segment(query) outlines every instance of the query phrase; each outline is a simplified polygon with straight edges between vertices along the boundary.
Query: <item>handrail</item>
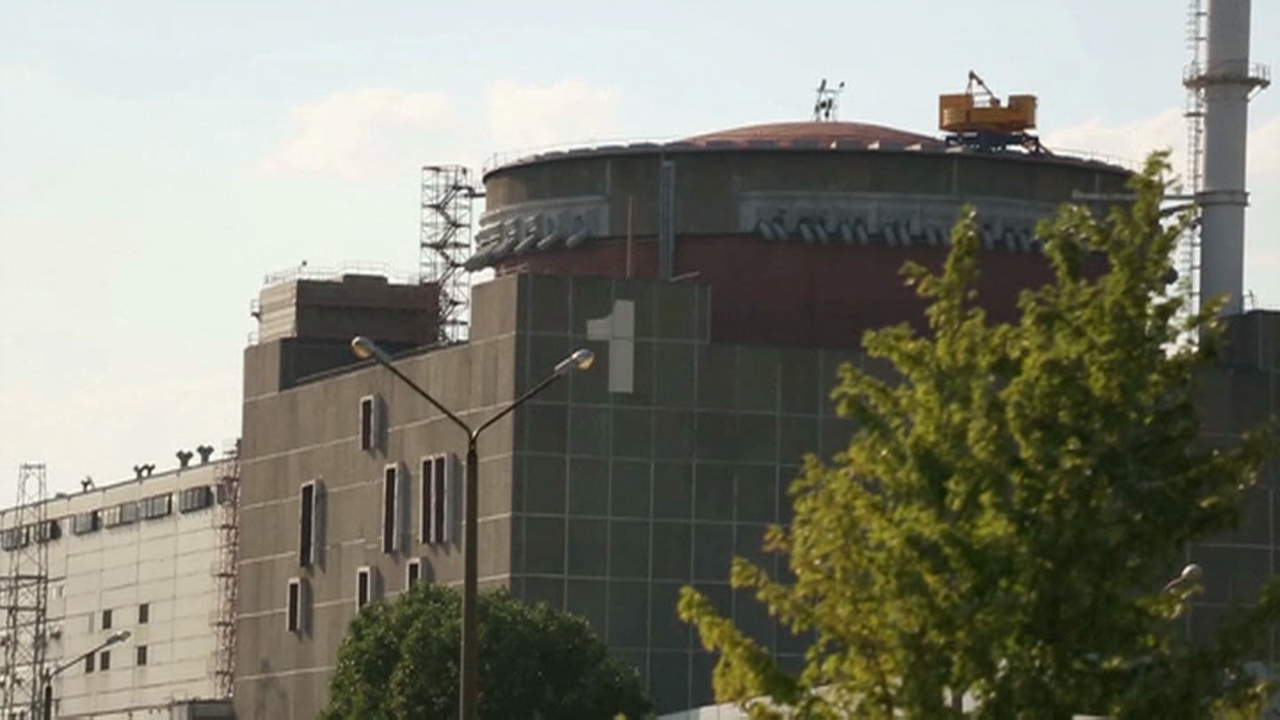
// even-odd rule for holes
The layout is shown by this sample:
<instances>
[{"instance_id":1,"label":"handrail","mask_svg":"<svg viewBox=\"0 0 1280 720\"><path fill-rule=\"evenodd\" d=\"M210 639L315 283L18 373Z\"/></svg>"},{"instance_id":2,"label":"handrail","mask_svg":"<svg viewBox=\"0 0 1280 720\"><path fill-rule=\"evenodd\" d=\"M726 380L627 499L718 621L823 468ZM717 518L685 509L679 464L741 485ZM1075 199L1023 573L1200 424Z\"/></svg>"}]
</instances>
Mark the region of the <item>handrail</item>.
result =
<instances>
[{"instance_id":1,"label":"handrail","mask_svg":"<svg viewBox=\"0 0 1280 720\"><path fill-rule=\"evenodd\" d=\"M1099 162L1118 166L1134 172L1141 171L1143 163L1128 157L1089 150L1083 150L1067 148L1060 148L1048 147L1053 157L1058 157L1089 162Z\"/></svg>"},{"instance_id":2,"label":"handrail","mask_svg":"<svg viewBox=\"0 0 1280 720\"><path fill-rule=\"evenodd\" d=\"M1265 87L1272 81L1269 67L1265 64L1240 60L1215 62L1211 65L1207 62L1193 62L1184 67L1183 76L1184 84L1201 84L1207 81L1236 80Z\"/></svg>"},{"instance_id":3,"label":"handrail","mask_svg":"<svg viewBox=\"0 0 1280 720\"><path fill-rule=\"evenodd\" d=\"M664 144L683 139L679 136L659 137L595 138L582 141L568 141L538 146L530 146L491 153L484 161L482 167L482 175L494 169L552 152L583 151L615 146L623 148L648 144Z\"/></svg>"},{"instance_id":4,"label":"handrail","mask_svg":"<svg viewBox=\"0 0 1280 720\"><path fill-rule=\"evenodd\" d=\"M496 152L486 158L482 167L482 176L493 170L525 161L535 160L548 153L584 152L614 148L621 150L638 149L646 145L675 143L685 138L637 138L610 140L595 140L573 143L563 143ZM1141 170L1142 163L1129 158L1089 150L1061 149L1050 148L1054 157L1065 159L1107 163L1119 166L1132 171Z\"/></svg>"},{"instance_id":5,"label":"handrail","mask_svg":"<svg viewBox=\"0 0 1280 720\"><path fill-rule=\"evenodd\" d=\"M415 284L421 281L421 275L392 269L389 265L378 263L362 263L352 262L333 267L312 267L304 264L296 267L268 274L264 278L263 287L271 286L298 280L335 280L347 275L357 274L382 276L393 282L408 284Z\"/></svg>"}]
</instances>

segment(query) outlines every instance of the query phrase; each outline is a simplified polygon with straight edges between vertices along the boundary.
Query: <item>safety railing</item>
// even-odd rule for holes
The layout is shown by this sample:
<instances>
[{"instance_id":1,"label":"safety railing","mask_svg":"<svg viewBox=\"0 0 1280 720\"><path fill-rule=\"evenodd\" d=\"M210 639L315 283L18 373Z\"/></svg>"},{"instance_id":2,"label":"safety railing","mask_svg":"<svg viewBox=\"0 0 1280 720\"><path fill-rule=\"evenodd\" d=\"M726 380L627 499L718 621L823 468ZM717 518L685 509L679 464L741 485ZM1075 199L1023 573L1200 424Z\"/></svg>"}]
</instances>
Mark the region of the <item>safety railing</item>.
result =
<instances>
[{"instance_id":1,"label":"safety railing","mask_svg":"<svg viewBox=\"0 0 1280 720\"><path fill-rule=\"evenodd\" d=\"M632 138L600 139L592 139L584 141L566 142L537 146L533 146L493 153L485 159L482 168L482 174L494 169L549 153L566 152L583 152L608 148L625 148L656 144L664 144L677 141L681 137L660 137L656 138L630 137Z\"/></svg>"},{"instance_id":2,"label":"safety railing","mask_svg":"<svg viewBox=\"0 0 1280 720\"><path fill-rule=\"evenodd\" d=\"M335 267L315 267L304 264L296 267L268 274L264 277L263 286L270 286L298 280L335 280L347 275L373 275L385 277L391 282L411 284L419 282L421 278L420 274L396 270L389 265L376 263L346 263Z\"/></svg>"}]
</instances>

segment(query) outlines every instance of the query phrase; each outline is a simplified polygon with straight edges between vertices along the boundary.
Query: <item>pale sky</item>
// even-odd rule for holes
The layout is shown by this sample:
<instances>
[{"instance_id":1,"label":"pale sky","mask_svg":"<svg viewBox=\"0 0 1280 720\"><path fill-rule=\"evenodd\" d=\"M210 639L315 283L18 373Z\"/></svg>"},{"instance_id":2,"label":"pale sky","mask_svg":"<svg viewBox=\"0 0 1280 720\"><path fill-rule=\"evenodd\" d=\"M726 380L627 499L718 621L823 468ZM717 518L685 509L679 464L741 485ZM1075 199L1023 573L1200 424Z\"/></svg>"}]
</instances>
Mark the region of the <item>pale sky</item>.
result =
<instances>
[{"instance_id":1,"label":"pale sky","mask_svg":"<svg viewBox=\"0 0 1280 720\"><path fill-rule=\"evenodd\" d=\"M625 138L672 138L751 123L808 119L818 80L845 81L839 117L934 133L937 94L962 90L971 67L999 93L1031 92L1039 95L1042 138L1052 147L1099 151L1137 161L1157 146L1184 150L1182 68L1187 61L1184 0L715 0L301 2L232 0L0 0L0 468L0 507L12 504L19 462L47 462L51 490L75 488L86 474L100 483L128 478L136 462L175 467L174 452L238 435L242 351L254 323L247 312L265 274L307 262L314 267L364 261L412 271L417 263L419 168L425 163L464 162L477 167L490 153L546 144ZM1252 102L1247 284L1261 307L1280 308L1280 89L1271 89ZM1280 64L1280 1L1253 2L1253 59Z\"/></svg>"}]
</instances>

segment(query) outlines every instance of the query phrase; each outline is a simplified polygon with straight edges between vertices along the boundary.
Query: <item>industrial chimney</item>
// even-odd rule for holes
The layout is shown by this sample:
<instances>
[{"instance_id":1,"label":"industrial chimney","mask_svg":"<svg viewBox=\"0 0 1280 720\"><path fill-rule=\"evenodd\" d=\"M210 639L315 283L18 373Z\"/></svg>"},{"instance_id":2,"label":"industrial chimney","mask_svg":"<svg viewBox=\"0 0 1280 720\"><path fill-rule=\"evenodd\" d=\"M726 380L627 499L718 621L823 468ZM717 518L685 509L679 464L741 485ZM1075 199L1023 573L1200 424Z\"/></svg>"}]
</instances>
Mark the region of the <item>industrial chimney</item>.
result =
<instances>
[{"instance_id":1,"label":"industrial chimney","mask_svg":"<svg viewBox=\"0 0 1280 720\"><path fill-rule=\"evenodd\" d=\"M1207 63L1190 66L1183 82L1190 88L1199 88L1204 94L1204 169L1202 189L1196 195L1201 211L1201 297L1206 300L1225 294L1229 296L1220 314L1235 315L1243 311L1244 236L1247 195L1245 188L1248 103L1255 91L1270 85L1265 67L1249 64L1251 0L1209 0L1207 18Z\"/></svg>"}]
</instances>

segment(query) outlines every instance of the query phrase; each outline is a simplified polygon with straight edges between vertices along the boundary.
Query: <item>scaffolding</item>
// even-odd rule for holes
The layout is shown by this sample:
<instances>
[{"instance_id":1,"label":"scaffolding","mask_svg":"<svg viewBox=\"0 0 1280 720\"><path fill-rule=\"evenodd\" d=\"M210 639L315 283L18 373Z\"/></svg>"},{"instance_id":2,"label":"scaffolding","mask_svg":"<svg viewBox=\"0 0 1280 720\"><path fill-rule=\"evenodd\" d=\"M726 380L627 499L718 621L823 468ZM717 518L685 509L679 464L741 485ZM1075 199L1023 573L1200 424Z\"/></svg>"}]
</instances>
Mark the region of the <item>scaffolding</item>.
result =
<instances>
[{"instance_id":1,"label":"scaffolding","mask_svg":"<svg viewBox=\"0 0 1280 720\"><path fill-rule=\"evenodd\" d=\"M1182 194L1193 197L1203 189L1204 120L1205 116L1205 90L1202 84L1190 80L1206 61L1207 25L1207 13L1203 6L1203 0L1189 0L1186 28L1187 48L1191 55L1191 62L1184 76L1186 95L1184 107L1187 135L1187 173ZM1178 272L1186 288L1188 296L1188 312L1194 313L1198 310L1200 289L1200 229L1198 222L1190 224L1180 241L1180 257L1178 263Z\"/></svg>"},{"instance_id":2,"label":"scaffolding","mask_svg":"<svg viewBox=\"0 0 1280 720\"><path fill-rule=\"evenodd\" d=\"M4 577L3 594L5 625L3 640L4 657L3 700L8 717L38 717L45 698L46 674L48 586L48 542L56 538L57 532L46 516L47 478L45 464L24 464L19 469L16 506L5 517L6 521L0 537L0 545L9 555L9 573Z\"/></svg>"},{"instance_id":3,"label":"scaffolding","mask_svg":"<svg viewBox=\"0 0 1280 720\"><path fill-rule=\"evenodd\" d=\"M227 444L215 470L216 508L213 521L216 525L218 546L213 572L217 589L217 605L211 622L216 638L214 668L215 684L220 698L231 698L234 692L234 676L237 646L236 615L238 600L238 586L237 569L239 545L239 517L240 441L236 440Z\"/></svg>"},{"instance_id":4,"label":"scaffolding","mask_svg":"<svg viewBox=\"0 0 1280 720\"><path fill-rule=\"evenodd\" d=\"M423 166L421 182L420 263L420 282L438 284L440 295L440 329L442 341L457 342L466 340L468 333L470 279L464 265L472 251L473 200L484 195L472 182L470 171L462 165Z\"/></svg>"}]
</instances>

